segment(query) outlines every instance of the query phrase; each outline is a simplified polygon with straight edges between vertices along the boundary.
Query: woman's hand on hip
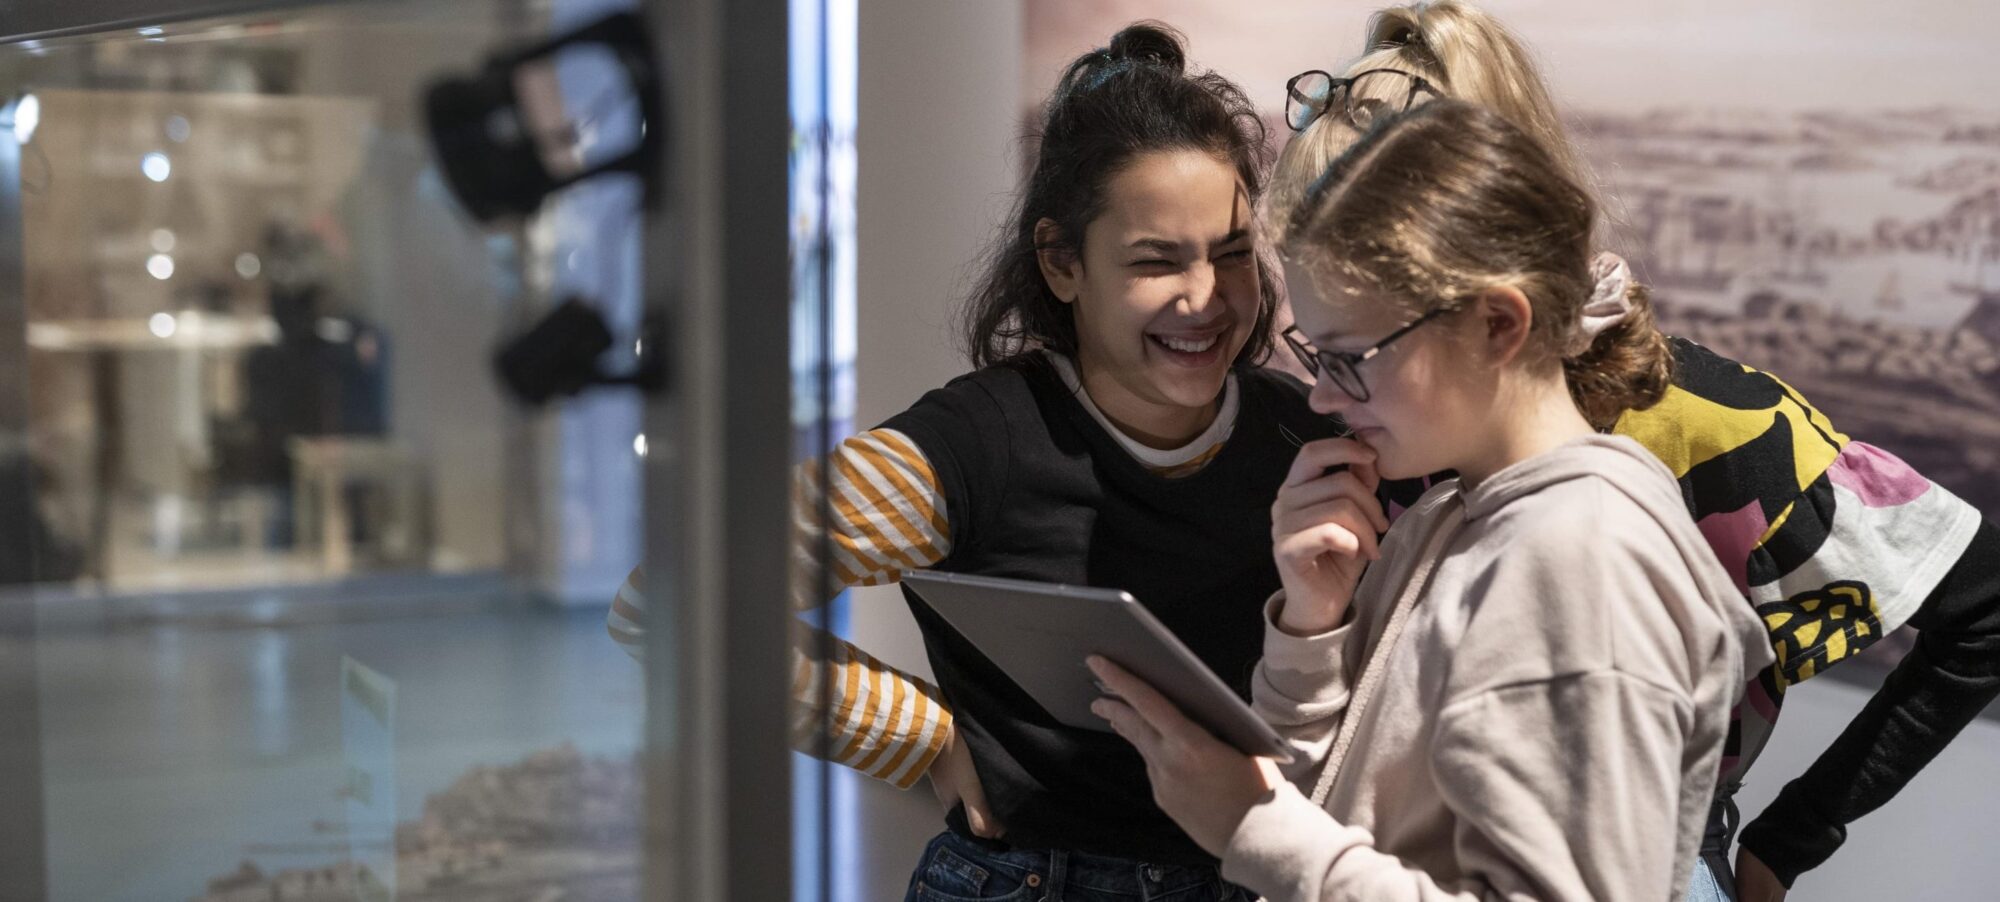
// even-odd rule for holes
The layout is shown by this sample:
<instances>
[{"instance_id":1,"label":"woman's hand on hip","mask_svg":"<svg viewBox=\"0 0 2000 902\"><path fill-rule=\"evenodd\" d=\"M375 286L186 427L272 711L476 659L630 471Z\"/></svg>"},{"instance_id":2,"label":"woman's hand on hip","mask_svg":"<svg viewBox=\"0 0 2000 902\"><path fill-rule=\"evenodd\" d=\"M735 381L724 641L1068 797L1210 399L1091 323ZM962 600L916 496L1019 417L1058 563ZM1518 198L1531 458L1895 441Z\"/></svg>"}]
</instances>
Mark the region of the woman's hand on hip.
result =
<instances>
[{"instance_id":1,"label":"woman's hand on hip","mask_svg":"<svg viewBox=\"0 0 2000 902\"><path fill-rule=\"evenodd\" d=\"M957 805L963 803L968 824L976 836L987 838L1001 838L1006 828L992 814L968 748L954 728L944 750L933 760L927 773L932 788L945 812Z\"/></svg>"}]
</instances>

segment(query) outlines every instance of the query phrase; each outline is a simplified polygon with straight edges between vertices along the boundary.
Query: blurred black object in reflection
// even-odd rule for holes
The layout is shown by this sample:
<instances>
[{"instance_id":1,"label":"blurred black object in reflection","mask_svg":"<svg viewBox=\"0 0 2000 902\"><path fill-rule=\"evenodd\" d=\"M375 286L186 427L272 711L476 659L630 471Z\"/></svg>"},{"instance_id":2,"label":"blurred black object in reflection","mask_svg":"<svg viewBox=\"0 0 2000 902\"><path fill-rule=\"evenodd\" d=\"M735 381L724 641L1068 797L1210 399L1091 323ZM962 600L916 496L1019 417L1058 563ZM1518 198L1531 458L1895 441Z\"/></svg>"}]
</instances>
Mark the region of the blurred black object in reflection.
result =
<instances>
[{"instance_id":1,"label":"blurred black object in reflection","mask_svg":"<svg viewBox=\"0 0 2000 902\"><path fill-rule=\"evenodd\" d=\"M431 136L447 181L466 210L483 222L533 214L551 193L601 173L626 173L640 177L646 196L661 137L659 89L643 22L635 13L612 14L582 28L529 47L496 55L475 75L441 79L428 89L425 105ZM649 390L659 386L664 370L658 357L657 322L643 325L635 369L622 375L602 372L597 361L615 342L610 329L596 309L581 299L569 299L497 352L494 363L503 384L519 399L538 405L594 385L629 384ZM587 98L572 96L583 85L595 86Z\"/></svg>"},{"instance_id":2,"label":"blurred black object in reflection","mask_svg":"<svg viewBox=\"0 0 2000 902\"><path fill-rule=\"evenodd\" d=\"M596 359L612 345L612 335L601 317L590 307L573 299L565 301L526 333L504 346L497 356L496 365L501 379L516 396L532 404L541 404L558 395L573 395L598 379Z\"/></svg>"},{"instance_id":3,"label":"blurred black object in reflection","mask_svg":"<svg viewBox=\"0 0 2000 902\"><path fill-rule=\"evenodd\" d=\"M359 312L343 308L332 282L337 266L323 238L305 229L275 221L266 224L258 253L268 294L268 314L275 329L274 342L250 347L241 356L241 409L211 421L215 483L237 490L254 487L276 500L275 514L264 523L263 545L289 549L302 540L296 524L300 470L300 441L337 438L386 440L389 434L389 379L392 344L386 332ZM371 542L381 525L361 517L349 525L349 541ZM366 491L357 486L342 487L353 510L367 507ZM213 289L202 285L196 294L212 293Z\"/></svg>"},{"instance_id":4,"label":"blurred black object in reflection","mask_svg":"<svg viewBox=\"0 0 2000 902\"><path fill-rule=\"evenodd\" d=\"M293 480L290 444L293 438L344 435L384 436L388 431L388 336L353 311L334 316L327 310L329 267L321 241L307 232L274 223L266 227L262 252L269 291L269 313L277 328L277 343L250 349L243 357L244 406L239 419L217 425L221 469L228 482L289 488Z\"/></svg>"},{"instance_id":5,"label":"blurred black object in reflection","mask_svg":"<svg viewBox=\"0 0 2000 902\"><path fill-rule=\"evenodd\" d=\"M539 405L559 396L571 396L592 385L634 385L648 391L658 388L665 374L657 349L663 347L652 333L640 340L637 367L629 373L611 374L600 371L597 360L613 345L612 334L599 313L593 307L575 298L562 302L530 330L504 345L496 357L495 366L504 385L521 400Z\"/></svg>"},{"instance_id":6,"label":"blurred black object in reflection","mask_svg":"<svg viewBox=\"0 0 2000 902\"><path fill-rule=\"evenodd\" d=\"M533 213L548 195L570 184L606 172L628 172L646 179L661 139L659 90L642 20L634 13L618 13L540 44L496 55L475 75L443 78L430 87L424 100L429 129L446 178L456 196L476 219L487 221ZM560 80L565 74L585 71L592 66L613 66L620 78L603 79L613 86L580 103L565 97Z\"/></svg>"},{"instance_id":7,"label":"blurred black object in reflection","mask_svg":"<svg viewBox=\"0 0 2000 902\"><path fill-rule=\"evenodd\" d=\"M41 504L53 491L50 483L55 479L50 470L22 447L0 448L0 510L23 512L27 515L0 519L0 586L20 585L40 581L70 581L84 571L83 549L52 528Z\"/></svg>"}]
</instances>

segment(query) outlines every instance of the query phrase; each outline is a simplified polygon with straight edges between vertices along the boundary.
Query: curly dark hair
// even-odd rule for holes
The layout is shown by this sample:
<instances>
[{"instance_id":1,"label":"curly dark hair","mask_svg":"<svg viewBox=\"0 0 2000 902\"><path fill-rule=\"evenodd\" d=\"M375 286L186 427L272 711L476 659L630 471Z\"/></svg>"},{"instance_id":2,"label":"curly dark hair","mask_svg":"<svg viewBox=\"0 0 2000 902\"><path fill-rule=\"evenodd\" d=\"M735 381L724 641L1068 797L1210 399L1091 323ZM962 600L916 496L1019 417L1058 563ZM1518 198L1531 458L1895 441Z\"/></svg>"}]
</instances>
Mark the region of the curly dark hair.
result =
<instances>
[{"instance_id":1,"label":"curly dark hair","mask_svg":"<svg viewBox=\"0 0 2000 902\"><path fill-rule=\"evenodd\" d=\"M1107 184L1136 156L1148 152L1192 149L1213 154L1237 170L1253 206L1261 195L1269 157L1264 125L1240 87L1216 73L1188 70L1181 34L1159 22L1138 22L1115 34L1107 47L1092 50L1071 62L1044 107L1032 172L1007 223L983 259L981 273L961 317L963 346L975 368L1006 362L1040 347L1075 357L1078 339L1072 311L1048 287L1038 262L1038 251L1058 248L1080 254L1085 227L1103 212ZM1259 309L1252 333L1234 363L1261 363L1272 349L1271 322L1279 297L1273 266L1259 269ZM1035 228L1044 218L1056 224L1056 239L1037 245Z\"/></svg>"}]
</instances>

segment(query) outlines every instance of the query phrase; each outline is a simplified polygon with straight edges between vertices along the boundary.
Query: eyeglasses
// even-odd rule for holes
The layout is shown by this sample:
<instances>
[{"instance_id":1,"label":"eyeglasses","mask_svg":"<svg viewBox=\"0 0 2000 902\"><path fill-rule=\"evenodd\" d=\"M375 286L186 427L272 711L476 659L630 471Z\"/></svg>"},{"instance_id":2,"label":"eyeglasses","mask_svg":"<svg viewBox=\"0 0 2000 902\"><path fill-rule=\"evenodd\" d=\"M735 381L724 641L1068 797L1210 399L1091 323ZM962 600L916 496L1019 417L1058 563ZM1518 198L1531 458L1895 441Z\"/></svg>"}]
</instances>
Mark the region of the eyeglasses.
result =
<instances>
[{"instance_id":1,"label":"eyeglasses","mask_svg":"<svg viewBox=\"0 0 2000 902\"><path fill-rule=\"evenodd\" d=\"M1328 111L1338 109L1355 129L1364 131L1381 118L1407 110L1419 91L1442 96L1425 78L1401 70L1384 68L1365 71L1350 77L1335 77L1325 71L1311 70L1296 75L1286 83L1286 114L1289 128L1300 133ZM1393 93L1383 79L1408 79L1409 86L1400 105L1391 110L1388 103L1378 98ZM1365 80L1369 90L1356 91Z\"/></svg>"},{"instance_id":2,"label":"eyeglasses","mask_svg":"<svg viewBox=\"0 0 2000 902\"><path fill-rule=\"evenodd\" d=\"M1358 369L1359 364L1374 358L1392 343L1436 317L1462 309L1457 305L1447 305L1432 310L1396 330L1375 344L1359 352L1329 351L1312 347L1303 332L1295 325L1285 330L1282 337L1305 369L1316 378L1325 377L1356 402L1368 402L1371 394Z\"/></svg>"}]
</instances>

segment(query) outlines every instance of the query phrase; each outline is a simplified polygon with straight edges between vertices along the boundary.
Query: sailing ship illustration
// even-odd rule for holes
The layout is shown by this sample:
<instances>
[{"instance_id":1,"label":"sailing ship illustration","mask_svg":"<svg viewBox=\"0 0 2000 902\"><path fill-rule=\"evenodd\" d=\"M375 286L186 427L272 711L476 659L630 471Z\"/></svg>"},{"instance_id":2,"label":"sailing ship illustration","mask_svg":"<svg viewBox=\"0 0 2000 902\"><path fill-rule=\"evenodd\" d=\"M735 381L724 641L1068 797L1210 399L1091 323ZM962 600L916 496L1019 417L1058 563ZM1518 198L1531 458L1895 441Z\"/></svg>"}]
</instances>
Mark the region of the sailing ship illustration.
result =
<instances>
[{"instance_id":1,"label":"sailing ship illustration","mask_svg":"<svg viewBox=\"0 0 2000 902\"><path fill-rule=\"evenodd\" d=\"M1900 267L1892 267L1885 278L1875 298L1875 308L1879 311L1903 311L1907 305L1900 288Z\"/></svg>"}]
</instances>

